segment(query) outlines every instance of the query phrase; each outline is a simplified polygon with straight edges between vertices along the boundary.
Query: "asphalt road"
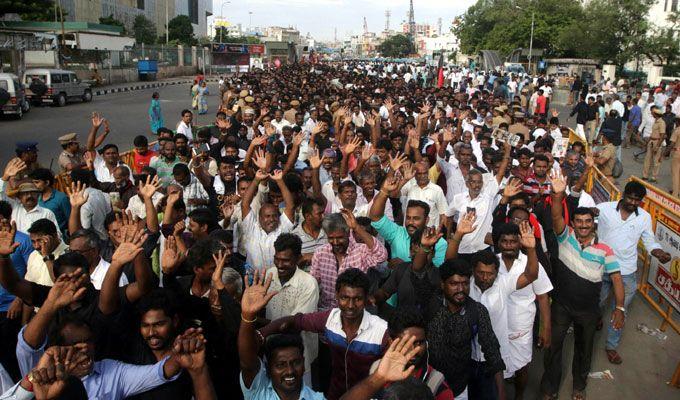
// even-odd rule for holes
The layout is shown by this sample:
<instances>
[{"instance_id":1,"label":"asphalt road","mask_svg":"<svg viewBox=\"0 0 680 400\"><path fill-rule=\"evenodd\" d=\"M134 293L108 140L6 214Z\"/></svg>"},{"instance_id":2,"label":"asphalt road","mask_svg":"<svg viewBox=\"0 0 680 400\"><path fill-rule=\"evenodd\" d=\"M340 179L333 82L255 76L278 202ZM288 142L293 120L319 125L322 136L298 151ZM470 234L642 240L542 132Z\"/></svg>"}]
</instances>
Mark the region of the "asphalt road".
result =
<instances>
[{"instance_id":1,"label":"asphalt road","mask_svg":"<svg viewBox=\"0 0 680 400\"><path fill-rule=\"evenodd\" d=\"M150 133L147 114L152 92L159 91L161 98L161 104L166 126L173 127L179 122L181 110L190 106L189 85L142 90L98 96L90 103L70 103L64 108L47 106L34 108L19 121L4 116L0 121L0 140L5 141L5 145L0 147L0 160L3 164L14 155L14 142L22 140L39 141L39 159L42 165L49 166L54 159L53 170L57 169L56 160L61 151L57 138L66 133L77 132L80 140L84 144L90 125L89 117L93 111L101 112L110 122L112 131L106 142L117 144L122 152L132 148L132 140L137 135ZM641 150L637 148L623 149L624 175L617 180L620 185L625 185L630 175L641 176L643 156L637 162L632 155ZM195 116L200 124L209 123L216 108L218 100L216 83L208 84L214 95L209 96L209 113L205 116ZM658 186L666 190L671 189L670 160L665 159L661 167ZM557 106L562 122L575 128L575 119L564 121L570 109L563 106Z\"/></svg>"},{"instance_id":2,"label":"asphalt road","mask_svg":"<svg viewBox=\"0 0 680 400\"><path fill-rule=\"evenodd\" d=\"M111 131L105 143L114 143L119 146L121 152L131 149L134 137L141 134L149 135L150 141L155 140L150 135L148 111L152 93L157 90L160 94L161 106L166 126L174 128L179 121L181 111L191 106L191 98L189 94L189 85L179 86L174 85L158 88L96 96L91 103L73 102L62 108L49 106L35 107L21 120L16 120L9 116L5 116L0 119L0 139L4 145L0 145L0 161L4 165L10 157L15 156L15 141L38 141L39 161L43 166L49 166L53 159L52 171L57 171L57 158L62 150L57 139L61 135L72 132L78 133L80 142L84 144L91 125L90 117L93 112L97 111L110 121ZM219 95L210 95L209 100L209 115L196 116L194 120L198 119L198 124L205 124L212 120L217 106ZM208 86L214 93L218 93L216 83Z\"/></svg>"}]
</instances>

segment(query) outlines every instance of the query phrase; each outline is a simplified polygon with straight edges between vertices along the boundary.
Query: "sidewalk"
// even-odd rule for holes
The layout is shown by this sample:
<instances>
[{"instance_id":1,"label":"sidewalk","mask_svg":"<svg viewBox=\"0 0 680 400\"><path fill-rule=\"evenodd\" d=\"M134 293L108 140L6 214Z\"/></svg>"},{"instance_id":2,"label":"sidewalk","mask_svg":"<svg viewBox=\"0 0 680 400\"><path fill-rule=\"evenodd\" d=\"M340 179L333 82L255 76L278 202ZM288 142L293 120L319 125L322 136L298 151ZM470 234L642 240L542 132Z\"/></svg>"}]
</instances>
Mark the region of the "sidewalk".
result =
<instances>
[{"instance_id":1,"label":"sidewalk","mask_svg":"<svg viewBox=\"0 0 680 400\"><path fill-rule=\"evenodd\" d=\"M192 83L194 76L179 76L181 77L176 77L153 81L145 81L133 82L111 85L106 85L92 88L94 96L101 96L115 93L157 88L172 85L183 85ZM219 78L210 77L206 78L206 82L217 82Z\"/></svg>"}]
</instances>

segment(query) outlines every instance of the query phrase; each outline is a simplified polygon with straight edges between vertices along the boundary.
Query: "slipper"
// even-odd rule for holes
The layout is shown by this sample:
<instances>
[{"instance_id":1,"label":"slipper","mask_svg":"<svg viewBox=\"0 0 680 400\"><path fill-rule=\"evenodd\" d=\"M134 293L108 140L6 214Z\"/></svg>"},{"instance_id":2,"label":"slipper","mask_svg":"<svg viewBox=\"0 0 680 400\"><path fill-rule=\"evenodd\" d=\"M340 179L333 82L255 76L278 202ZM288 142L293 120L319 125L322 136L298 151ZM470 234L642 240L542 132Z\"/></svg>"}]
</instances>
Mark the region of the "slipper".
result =
<instances>
[{"instance_id":1,"label":"slipper","mask_svg":"<svg viewBox=\"0 0 680 400\"><path fill-rule=\"evenodd\" d=\"M622 359L621 357L616 350L605 349L607 356L609 362L613 364L617 364L617 365L622 363Z\"/></svg>"},{"instance_id":2,"label":"slipper","mask_svg":"<svg viewBox=\"0 0 680 400\"><path fill-rule=\"evenodd\" d=\"M580 391L574 390L572 393L572 400L585 400L586 398L586 396L585 391Z\"/></svg>"}]
</instances>

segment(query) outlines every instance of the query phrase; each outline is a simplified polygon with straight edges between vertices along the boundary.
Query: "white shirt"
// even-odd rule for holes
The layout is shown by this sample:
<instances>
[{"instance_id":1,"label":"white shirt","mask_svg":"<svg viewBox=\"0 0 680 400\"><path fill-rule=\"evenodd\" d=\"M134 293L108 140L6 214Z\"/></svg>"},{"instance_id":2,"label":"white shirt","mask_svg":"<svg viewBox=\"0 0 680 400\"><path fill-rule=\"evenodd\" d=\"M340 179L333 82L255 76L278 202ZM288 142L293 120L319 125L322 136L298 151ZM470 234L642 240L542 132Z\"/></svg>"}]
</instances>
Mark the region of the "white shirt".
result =
<instances>
[{"instance_id":1,"label":"white shirt","mask_svg":"<svg viewBox=\"0 0 680 400\"><path fill-rule=\"evenodd\" d=\"M549 292L554 288L543 267L539 264L538 278L529 285L521 289L513 291L510 295L507 309L508 321L508 332L512 338L512 333L525 333L532 329L536 310L535 302L536 295L541 295ZM500 253L498 256L500 262L499 275L508 275L513 276L515 282L521 274L525 271L528 258L524 253L520 252L518 258L515 259L510 269L507 268Z\"/></svg>"},{"instance_id":2,"label":"white shirt","mask_svg":"<svg viewBox=\"0 0 680 400\"><path fill-rule=\"evenodd\" d=\"M131 212L133 217L136 217L143 220L146 218L146 208L143 201L138 195L134 195L129 201L126 210ZM158 205L162 199L164 197L162 193L155 192L152 197L152 202L155 207L158 207Z\"/></svg>"},{"instance_id":3,"label":"white shirt","mask_svg":"<svg viewBox=\"0 0 680 400\"><path fill-rule=\"evenodd\" d=\"M114 182L113 171L110 171L106 164L104 160L98 152L95 152L96 154L93 164L95 177L100 182ZM121 161L119 161L119 165L128 169L130 178L132 179L133 175L129 167Z\"/></svg>"},{"instance_id":4,"label":"white shirt","mask_svg":"<svg viewBox=\"0 0 680 400\"><path fill-rule=\"evenodd\" d=\"M619 263L621 274L624 275L634 274L637 270L638 253L637 251L638 243L641 239L647 251L650 252L656 249L660 249L661 245L656 240L652 228L651 217L648 212L638 207L637 212L630 214L626 220L622 219L620 211L616 209L619 202L613 201L598 204L597 207L600 212L598 218L598 240L608 245L613 251Z\"/></svg>"},{"instance_id":5,"label":"white shirt","mask_svg":"<svg viewBox=\"0 0 680 400\"><path fill-rule=\"evenodd\" d=\"M106 240L108 238L104 223L107 214L111 212L112 208L111 207L110 198L100 190L89 187L84 190L88 197L86 202L80 209L81 224L84 229L92 228L102 240Z\"/></svg>"},{"instance_id":6,"label":"white shirt","mask_svg":"<svg viewBox=\"0 0 680 400\"><path fill-rule=\"evenodd\" d=\"M442 189L438 186L430 181L428 183L424 188L419 187L414 177L401 188L402 205L404 214L409 200L419 200L428 204L430 208L429 218L427 226L438 228L440 221L440 215L445 213L448 205Z\"/></svg>"},{"instance_id":7,"label":"white shirt","mask_svg":"<svg viewBox=\"0 0 680 400\"><path fill-rule=\"evenodd\" d=\"M39 219L47 219L54 223L55 227L59 227L54 213L50 210L37 205L28 212L18 199L7 197L5 190L6 182L0 178L0 199L8 202L12 208L11 220L15 222L17 230L26 233L32 224ZM61 232L57 228L57 233L61 239Z\"/></svg>"},{"instance_id":8,"label":"white shirt","mask_svg":"<svg viewBox=\"0 0 680 400\"><path fill-rule=\"evenodd\" d=\"M107 272L111 264L102 258L101 257L98 264L90 275L90 279L95 289L100 290L104 279ZM127 278L125 274L121 274L119 282L119 287L123 287L129 283Z\"/></svg>"},{"instance_id":9,"label":"white shirt","mask_svg":"<svg viewBox=\"0 0 680 400\"><path fill-rule=\"evenodd\" d=\"M356 206L358 207L362 206L366 206L367 211L369 211L379 191L374 189L374 193L373 197L370 202L367 202L366 198L363 193L358 186L357 195ZM389 220L393 221L393 210L390 201L387 201L385 205L384 214ZM368 216L367 214L364 216Z\"/></svg>"},{"instance_id":10,"label":"white shirt","mask_svg":"<svg viewBox=\"0 0 680 400\"><path fill-rule=\"evenodd\" d=\"M35 250L29 255L26 272L24 279L31 282L45 286L53 286L53 282L49 273L48 267L43 259L43 255L39 251ZM51 253L56 258L62 255L69 247L64 242L60 241L56 248Z\"/></svg>"},{"instance_id":11,"label":"white shirt","mask_svg":"<svg viewBox=\"0 0 680 400\"><path fill-rule=\"evenodd\" d=\"M281 134L282 132L282 128L286 126L288 126L292 127L294 125L285 119L283 117L281 121L276 121L275 119L271 121L272 127L273 125L276 129L277 134Z\"/></svg>"},{"instance_id":12,"label":"white shirt","mask_svg":"<svg viewBox=\"0 0 680 400\"><path fill-rule=\"evenodd\" d=\"M319 298L319 288L316 279L308 273L298 268L290 279L282 285L278 276L278 271L276 267L272 267L267 270L267 274L273 276L269 290L278 292L270 301L266 307L266 318L272 320L287 316L295 315L298 313L307 313L316 312ZM304 346L305 368L306 371L311 371L311 364L318 354L318 339L316 334L311 332L301 332Z\"/></svg>"},{"instance_id":13,"label":"white shirt","mask_svg":"<svg viewBox=\"0 0 680 400\"><path fill-rule=\"evenodd\" d=\"M468 234L464 235L459 246L459 253L466 254L474 253L481 250L485 249L490 246L484 242L486 235L491 232L492 210L494 196L483 191L474 199L470 198L469 192L458 194L454 197L453 201L447 210L446 215L450 217L455 217L458 223L467 212L467 208L474 208L477 217L474 231Z\"/></svg>"},{"instance_id":14,"label":"white shirt","mask_svg":"<svg viewBox=\"0 0 680 400\"><path fill-rule=\"evenodd\" d=\"M188 214L192 211L203 206L191 205L190 206L189 199L209 200L209 196L203 186L193 174L192 174L190 178L190 182L187 186L183 186L174 180L173 183L181 186L183 190L183 200L185 204L186 208L186 213Z\"/></svg>"},{"instance_id":15,"label":"white shirt","mask_svg":"<svg viewBox=\"0 0 680 400\"><path fill-rule=\"evenodd\" d=\"M281 213L279 226L274 231L267 233L263 230L259 223L258 212L255 212L251 209L247 216L243 220L241 225L243 238L247 238L245 242L247 262L255 269L267 268L273 265L274 249L274 243L280 234L290 232L293 228L293 222L289 220L285 213Z\"/></svg>"},{"instance_id":16,"label":"white shirt","mask_svg":"<svg viewBox=\"0 0 680 400\"><path fill-rule=\"evenodd\" d=\"M611 108L617 111L619 116L622 118L625 112L625 107L623 103L619 100L615 100L611 105Z\"/></svg>"},{"instance_id":17,"label":"white shirt","mask_svg":"<svg viewBox=\"0 0 680 400\"><path fill-rule=\"evenodd\" d=\"M192 131L191 126L187 124L183 121L180 121L176 129L176 133L180 133L185 135L187 137L189 142L193 142L193 135Z\"/></svg>"},{"instance_id":18,"label":"white shirt","mask_svg":"<svg viewBox=\"0 0 680 400\"><path fill-rule=\"evenodd\" d=\"M447 161L437 155L437 161L446 179L447 192L446 193L446 199L449 204L453 201L453 197L457 194L465 192L467 188L465 183L465 179L455 157L451 157L451 161ZM451 162L456 160L456 163Z\"/></svg>"}]
</instances>

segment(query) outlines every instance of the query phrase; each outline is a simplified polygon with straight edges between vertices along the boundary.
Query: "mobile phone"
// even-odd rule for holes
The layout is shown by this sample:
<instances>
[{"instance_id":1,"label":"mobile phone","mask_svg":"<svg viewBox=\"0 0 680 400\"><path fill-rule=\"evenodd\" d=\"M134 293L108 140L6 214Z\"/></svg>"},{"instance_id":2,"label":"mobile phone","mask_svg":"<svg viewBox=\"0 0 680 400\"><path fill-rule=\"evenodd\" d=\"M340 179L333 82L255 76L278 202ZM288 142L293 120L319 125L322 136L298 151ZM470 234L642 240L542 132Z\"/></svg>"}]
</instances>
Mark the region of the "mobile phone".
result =
<instances>
[{"instance_id":1,"label":"mobile phone","mask_svg":"<svg viewBox=\"0 0 680 400\"><path fill-rule=\"evenodd\" d=\"M193 147L192 148L192 153L195 157L198 153L197 148Z\"/></svg>"},{"instance_id":2,"label":"mobile phone","mask_svg":"<svg viewBox=\"0 0 680 400\"><path fill-rule=\"evenodd\" d=\"M472 207L467 207L467 213L476 213L476 208Z\"/></svg>"},{"instance_id":3,"label":"mobile phone","mask_svg":"<svg viewBox=\"0 0 680 400\"><path fill-rule=\"evenodd\" d=\"M198 151L202 153L204 152L208 152L210 151L210 147L207 143L203 143L199 146Z\"/></svg>"}]
</instances>

